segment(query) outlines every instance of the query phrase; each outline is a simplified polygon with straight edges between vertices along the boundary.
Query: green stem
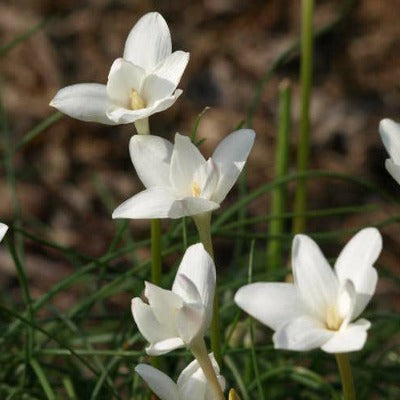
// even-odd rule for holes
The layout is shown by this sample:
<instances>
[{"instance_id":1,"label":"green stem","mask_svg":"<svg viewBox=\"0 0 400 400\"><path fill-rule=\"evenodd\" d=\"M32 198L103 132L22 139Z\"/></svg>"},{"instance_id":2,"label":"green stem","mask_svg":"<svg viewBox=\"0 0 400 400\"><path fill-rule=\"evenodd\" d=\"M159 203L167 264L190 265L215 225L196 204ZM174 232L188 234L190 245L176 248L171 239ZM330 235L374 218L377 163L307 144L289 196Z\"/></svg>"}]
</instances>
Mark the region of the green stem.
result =
<instances>
[{"instance_id":1,"label":"green stem","mask_svg":"<svg viewBox=\"0 0 400 400\"><path fill-rule=\"evenodd\" d=\"M162 258L161 254L162 250L161 241L161 223L160 219L152 219L151 222L151 282L159 287L161 283L162 269ZM146 118L135 121L135 126L138 134L145 135L149 135L150 133L149 122L148 118ZM160 360L156 357L151 357L151 363L155 368L159 368L160 364Z\"/></svg>"},{"instance_id":2,"label":"green stem","mask_svg":"<svg viewBox=\"0 0 400 400\"><path fill-rule=\"evenodd\" d=\"M276 149L275 168L275 179L285 176L288 170L288 160L290 143L289 142L289 137L291 117L291 109L290 105L291 99L290 81L284 80L281 84L279 90L279 125ZM269 234L278 236L282 234L284 229L284 219L277 217L285 213L286 197L287 191L284 185L277 187L272 193L272 197L269 228ZM273 239L268 241L267 250L267 269L275 269L282 265L282 242L278 239Z\"/></svg>"},{"instance_id":3,"label":"green stem","mask_svg":"<svg viewBox=\"0 0 400 400\"><path fill-rule=\"evenodd\" d=\"M299 135L298 156L297 164L299 173L307 171L309 162L310 146L310 102L312 81L313 51L313 24L314 0L302 0L301 55L301 104L300 127ZM307 188L305 179L297 182L294 205L294 209L296 213L302 212L306 209L307 201ZM305 216L299 216L294 219L293 226L293 231L297 233L305 231L306 221Z\"/></svg>"},{"instance_id":4,"label":"green stem","mask_svg":"<svg viewBox=\"0 0 400 400\"><path fill-rule=\"evenodd\" d=\"M218 381L216 373L208 355L207 349L203 337L190 347L191 351L198 362L205 376L213 391L216 400L225 400L223 392Z\"/></svg>"},{"instance_id":5,"label":"green stem","mask_svg":"<svg viewBox=\"0 0 400 400\"><path fill-rule=\"evenodd\" d=\"M156 285L160 285L161 281L161 266L162 262L161 255L161 223L160 219L151 219L151 255L152 259L151 270L151 278L152 282Z\"/></svg>"},{"instance_id":6,"label":"green stem","mask_svg":"<svg viewBox=\"0 0 400 400\"><path fill-rule=\"evenodd\" d=\"M213 316L211 326L211 347L217 362L220 367L222 364L221 337L220 329L219 314L219 306L217 286L216 284L213 307ZM211 213L203 213L205 214L200 214L193 217L195 224L197 228L200 239L205 249L210 255L214 260L214 255L211 234Z\"/></svg>"},{"instance_id":7,"label":"green stem","mask_svg":"<svg viewBox=\"0 0 400 400\"><path fill-rule=\"evenodd\" d=\"M356 400L356 396L351 368L349 358L347 353L336 353L336 358L341 378L343 390L344 400Z\"/></svg>"}]
</instances>

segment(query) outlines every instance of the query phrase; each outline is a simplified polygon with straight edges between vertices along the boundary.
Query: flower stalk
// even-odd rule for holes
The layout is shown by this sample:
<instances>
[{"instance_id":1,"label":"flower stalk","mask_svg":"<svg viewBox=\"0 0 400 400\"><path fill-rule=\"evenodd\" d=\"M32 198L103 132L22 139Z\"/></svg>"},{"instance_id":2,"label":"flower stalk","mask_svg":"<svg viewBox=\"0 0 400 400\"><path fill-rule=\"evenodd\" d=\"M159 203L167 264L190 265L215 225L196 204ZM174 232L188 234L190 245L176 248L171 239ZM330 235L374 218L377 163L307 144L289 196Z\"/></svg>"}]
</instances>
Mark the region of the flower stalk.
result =
<instances>
[{"instance_id":1,"label":"flower stalk","mask_svg":"<svg viewBox=\"0 0 400 400\"><path fill-rule=\"evenodd\" d=\"M147 118L142 118L144 119L140 119L134 122L135 126L136 129L138 134L146 135L150 134L149 123L149 119Z\"/></svg>"},{"instance_id":2,"label":"flower stalk","mask_svg":"<svg viewBox=\"0 0 400 400\"><path fill-rule=\"evenodd\" d=\"M347 353L336 353L336 358L341 378L343 390L344 400L356 400L356 396L353 379L349 358Z\"/></svg>"},{"instance_id":3,"label":"flower stalk","mask_svg":"<svg viewBox=\"0 0 400 400\"><path fill-rule=\"evenodd\" d=\"M222 364L221 337L220 331L219 310L219 304L218 293L216 289L214 294L213 311L213 315L211 325L211 347L218 365L221 366ZM205 213L194 216L193 217L200 239L205 249L214 261L214 254L212 242L211 231L211 212Z\"/></svg>"},{"instance_id":4,"label":"flower stalk","mask_svg":"<svg viewBox=\"0 0 400 400\"><path fill-rule=\"evenodd\" d=\"M201 368L204 374L214 393L216 400L225 400L225 397L217 378L217 376L208 355L206 346L203 338L200 340L196 341L190 348L191 351Z\"/></svg>"},{"instance_id":5,"label":"flower stalk","mask_svg":"<svg viewBox=\"0 0 400 400\"><path fill-rule=\"evenodd\" d=\"M289 144L289 135L291 123L291 109L290 105L291 99L291 90L289 80L283 80L279 89L279 123L276 150L275 167L275 179L279 179L287 174L288 166ZM267 263L268 269L274 270L278 268L282 265L282 244L279 235L283 234L284 224L284 220L280 217L285 211L287 192L285 185L280 185L272 192L271 212L270 210L271 220L269 226L269 234L277 237L268 241L267 250Z\"/></svg>"},{"instance_id":6,"label":"flower stalk","mask_svg":"<svg viewBox=\"0 0 400 400\"><path fill-rule=\"evenodd\" d=\"M301 108L298 153L297 165L299 173L306 172L308 168L310 149L310 104L312 80L313 50L313 26L314 0L302 0L301 55L301 69L300 73L301 85ZM304 214L307 203L307 193L306 180L300 179L297 183L295 196L294 211L297 214L293 222L293 229L294 233L299 233L305 231L306 221Z\"/></svg>"}]
</instances>

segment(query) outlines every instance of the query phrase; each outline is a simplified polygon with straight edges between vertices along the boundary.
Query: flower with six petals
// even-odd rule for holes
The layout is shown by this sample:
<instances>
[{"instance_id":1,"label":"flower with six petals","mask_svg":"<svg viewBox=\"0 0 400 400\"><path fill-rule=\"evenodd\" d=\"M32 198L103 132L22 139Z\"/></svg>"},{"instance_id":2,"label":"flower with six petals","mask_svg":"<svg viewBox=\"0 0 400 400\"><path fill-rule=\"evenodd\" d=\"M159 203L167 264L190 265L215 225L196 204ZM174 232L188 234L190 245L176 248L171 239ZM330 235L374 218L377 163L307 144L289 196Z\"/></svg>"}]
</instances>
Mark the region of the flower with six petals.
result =
<instances>
[{"instance_id":1,"label":"flower with six petals","mask_svg":"<svg viewBox=\"0 0 400 400\"><path fill-rule=\"evenodd\" d=\"M176 134L174 145L161 137L137 135L132 137L130 143L130 155L135 168L146 189L121 204L113 213L113 218L177 218L210 212L218 208L238 178L244 166L254 141L255 131L248 129L241 129L230 134L218 145L211 158L207 160L203 157L198 148L190 141L189 137Z\"/></svg>"},{"instance_id":2,"label":"flower with six petals","mask_svg":"<svg viewBox=\"0 0 400 400\"><path fill-rule=\"evenodd\" d=\"M111 125L137 122L136 127L140 133L148 133L147 118L154 113L160 112L172 106L182 92L177 86L189 60L189 53L181 51L172 52L171 38L168 26L163 17L158 12L151 12L141 17L130 32L126 41L123 57L114 61L109 73L107 85L92 83L75 84L61 89L49 104L69 116L85 121L92 121Z\"/></svg>"},{"instance_id":3,"label":"flower with six petals","mask_svg":"<svg viewBox=\"0 0 400 400\"><path fill-rule=\"evenodd\" d=\"M256 283L247 285L239 289L235 296L237 305L255 318L275 331L273 338L275 348L303 351L319 348L329 353L342 353L360 350L364 345L370 325L369 321L358 318L375 292L377 281L377 272L373 265L380 253L382 246L382 237L376 228L367 228L362 230L351 239L341 252L332 270L316 243L306 235L295 235L292 248L292 263L294 283Z\"/></svg>"},{"instance_id":4,"label":"flower with six petals","mask_svg":"<svg viewBox=\"0 0 400 400\"><path fill-rule=\"evenodd\" d=\"M147 305L138 296L132 300L132 313L135 321L140 331L150 344L145 351L150 355L159 355L164 354L172 350L186 346L190 348L203 339L205 332L209 328L212 317L212 309L216 279L215 264L201 243L189 247L186 251L179 267L171 290L166 290L145 281L145 296L148 301Z\"/></svg>"},{"instance_id":5,"label":"flower with six petals","mask_svg":"<svg viewBox=\"0 0 400 400\"><path fill-rule=\"evenodd\" d=\"M177 383L173 382L171 378L157 369L145 364L140 364L136 366L135 370L146 382L154 393L162 400L214 400L214 396L213 391L197 361L194 360L183 370L178 378ZM209 357L222 390L225 390L225 379L220 374L218 365L211 353Z\"/></svg>"}]
</instances>

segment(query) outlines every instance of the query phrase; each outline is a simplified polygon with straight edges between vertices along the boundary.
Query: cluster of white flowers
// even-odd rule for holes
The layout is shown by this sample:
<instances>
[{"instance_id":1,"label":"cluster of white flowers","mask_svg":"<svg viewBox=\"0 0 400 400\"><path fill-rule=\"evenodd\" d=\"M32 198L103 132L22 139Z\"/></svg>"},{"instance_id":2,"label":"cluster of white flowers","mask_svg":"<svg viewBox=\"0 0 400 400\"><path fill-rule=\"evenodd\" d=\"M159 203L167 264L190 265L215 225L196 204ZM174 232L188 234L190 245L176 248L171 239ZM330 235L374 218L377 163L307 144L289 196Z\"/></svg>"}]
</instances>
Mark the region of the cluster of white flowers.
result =
<instances>
[{"instance_id":1,"label":"cluster of white flowers","mask_svg":"<svg viewBox=\"0 0 400 400\"><path fill-rule=\"evenodd\" d=\"M106 85L85 83L69 86L60 90L50 104L66 114L81 120L100 122L108 125L135 123L139 135L131 137L129 148L131 159L145 189L120 205L113 213L113 218L177 218L207 214L218 208L236 181L244 166L254 142L255 132L249 129L242 129L232 133L220 143L211 157L207 161L189 137L176 134L174 144L160 137L150 135L148 119L152 114L162 111L173 105L182 92L177 87L189 59L189 54L182 51L172 52L170 32L164 18L159 13L149 13L142 17L129 33L123 55L112 64ZM292 253L293 283L254 283L240 288L235 297L237 305L261 322L275 331L273 338L275 348L302 351L318 348L330 353L342 353L360 350L365 343L370 322L359 317L375 292L378 277L374 266L382 247L382 237L376 228L366 228L354 236L341 252L332 270L316 243L306 235L296 235L293 241ZM216 277L214 262L201 243L186 249L171 290L165 290L149 282L145 282L144 301L139 297L132 299L132 314L138 328L149 343L146 350L149 355L157 356L182 347L190 349L197 358L183 370L176 383L163 373L143 363L136 367L136 371L161 400L190 399L201 400L222 399L225 382L213 357L206 350L204 339L211 323ZM400 125L384 119L380 126L381 136L391 157L385 162L388 170L400 184ZM6 228L0 225L0 236L4 235Z\"/></svg>"}]
</instances>

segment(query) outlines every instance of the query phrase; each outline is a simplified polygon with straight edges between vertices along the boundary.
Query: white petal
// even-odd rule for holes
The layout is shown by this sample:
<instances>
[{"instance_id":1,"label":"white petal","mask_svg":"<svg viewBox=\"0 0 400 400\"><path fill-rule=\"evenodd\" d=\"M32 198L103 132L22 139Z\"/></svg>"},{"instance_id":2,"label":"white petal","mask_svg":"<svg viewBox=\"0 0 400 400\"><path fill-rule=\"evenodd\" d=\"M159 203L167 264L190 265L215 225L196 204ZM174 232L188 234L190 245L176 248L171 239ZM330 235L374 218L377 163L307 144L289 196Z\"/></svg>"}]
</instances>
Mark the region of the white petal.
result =
<instances>
[{"instance_id":1,"label":"white petal","mask_svg":"<svg viewBox=\"0 0 400 400\"><path fill-rule=\"evenodd\" d=\"M387 170L390 174L396 181L399 185L400 183L400 165L396 164L391 160L393 159L386 159L385 162L385 166Z\"/></svg>"},{"instance_id":2,"label":"white petal","mask_svg":"<svg viewBox=\"0 0 400 400\"><path fill-rule=\"evenodd\" d=\"M367 335L367 331L370 327L370 323L365 320L360 320L355 323L349 324L344 330L340 330L334 333L331 339L326 342L321 348L326 352L331 353L344 353L361 350L364 345L366 341Z\"/></svg>"},{"instance_id":3,"label":"white petal","mask_svg":"<svg viewBox=\"0 0 400 400\"><path fill-rule=\"evenodd\" d=\"M153 106L156 102L164 99L170 97L176 88L176 85L172 82L162 78L154 74L149 74L143 82L143 86L141 90L141 95L145 102L148 107Z\"/></svg>"},{"instance_id":4,"label":"white petal","mask_svg":"<svg viewBox=\"0 0 400 400\"><path fill-rule=\"evenodd\" d=\"M213 161L216 163L219 170L219 182L212 198L216 202L221 203L237 180L246 162L248 156L253 145L255 136L255 132L250 129L241 129L230 134L218 145L212 157Z\"/></svg>"},{"instance_id":5,"label":"white petal","mask_svg":"<svg viewBox=\"0 0 400 400\"><path fill-rule=\"evenodd\" d=\"M192 196L192 186L194 174L199 167L206 162L198 149L191 141L189 137L178 134L175 135L175 142L171 160L170 177L170 181L177 191L179 193L183 196Z\"/></svg>"},{"instance_id":6,"label":"white petal","mask_svg":"<svg viewBox=\"0 0 400 400\"><path fill-rule=\"evenodd\" d=\"M179 310L183 305L182 299L176 294L169 290L163 289L149 282L145 282L145 291L144 293L148 300L152 311L164 330L168 333L169 336L177 336L176 321L176 317Z\"/></svg>"},{"instance_id":7,"label":"white petal","mask_svg":"<svg viewBox=\"0 0 400 400\"><path fill-rule=\"evenodd\" d=\"M139 193L127 200L115 209L111 218L149 219L150 218L179 218L169 215L175 212L176 208L175 202L177 202L177 200L173 193L167 188L161 187L151 187Z\"/></svg>"},{"instance_id":8,"label":"white petal","mask_svg":"<svg viewBox=\"0 0 400 400\"><path fill-rule=\"evenodd\" d=\"M273 337L274 345L276 349L284 349L298 351L306 351L318 348L324 344L333 336L334 332L326 329L322 323L312 317L306 316L301 316L291 321L277 330Z\"/></svg>"},{"instance_id":9,"label":"white petal","mask_svg":"<svg viewBox=\"0 0 400 400\"><path fill-rule=\"evenodd\" d=\"M171 338L171 334L165 330L155 317L155 316L150 306L146 304L139 298L133 298L132 301L132 314L135 321L137 325L139 330L146 340L151 343L155 343L166 339Z\"/></svg>"},{"instance_id":10,"label":"white petal","mask_svg":"<svg viewBox=\"0 0 400 400\"><path fill-rule=\"evenodd\" d=\"M179 395L178 389L177 385L173 382L171 378L162 372L155 368L151 366L144 364L140 364L135 367L135 370L142 378L148 385L154 394L158 396L160 400L180 400Z\"/></svg>"},{"instance_id":11,"label":"white petal","mask_svg":"<svg viewBox=\"0 0 400 400\"><path fill-rule=\"evenodd\" d=\"M210 158L196 170L193 180L197 183L201 191L200 197L207 199L212 199L219 179L219 174L218 169L214 161Z\"/></svg>"},{"instance_id":12,"label":"white petal","mask_svg":"<svg viewBox=\"0 0 400 400\"><path fill-rule=\"evenodd\" d=\"M130 154L133 164L138 175L146 188L154 186L169 186L169 168L173 145L169 141L157 136L151 135L134 135L131 139L129 144Z\"/></svg>"},{"instance_id":13,"label":"white petal","mask_svg":"<svg viewBox=\"0 0 400 400\"><path fill-rule=\"evenodd\" d=\"M181 262L177 272L177 277L180 275L185 275L193 282L201 298L202 303L211 319L216 280L216 272L214 262L202 244L198 243L189 247L186 251ZM182 282L176 279L175 280L172 289L173 292L179 294L185 301L185 291L186 287L182 286Z\"/></svg>"},{"instance_id":14,"label":"white petal","mask_svg":"<svg viewBox=\"0 0 400 400\"><path fill-rule=\"evenodd\" d=\"M353 318L353 315L356 302L356 298L357 294L353 283L351 280L347 280L343 283L342 283L339 289L337 306L337 310L340 316L343 320L341 327L342 328L346 327Z\"/></svg>"},{"instance_id":15,"label":"white petal","mask_svg":"<svg viewBox=\"0 0 400 400\"><path fill-rule=\"evenodd\" d=\"M195 285L186 275L182 273L178 273L175 278L174 285L178 286L178 290L173 290L173 292L177 294L186 303L203 305L202 298L201 300L200 294Z\"/></svg>"},{"instance_id":16,"label":"white petal","mask_svg":"<svg viewBox=\"0 0 400 400\"><path fill-rule=\"evenodd\" d=\"M384 119L380 121L379 130L383 143L391 158L396 165L400 164L400 124L390 119Z\"/></svg>"},{"instance_id":17,"label":"white petal","mask_svg":"<svg viewBox=\"0 0 400 400\"><path fill-rule=\"evenodd\" d=\"M205 319L205 311L203 306L199 304L184 304L184 306L179 309L177 316L177 327L179 334L179 336L189 347L192 341L204 335Z\"/></svg>"},{"instance_id":18,"label":"white petal","mask_svg":"<svg viewBox=\"0 0 400 400\"><path fill-rule=\"evenodd\" d=\"M182 399L205 400L210 399L214 399L214 396L211 390L211 398L209 393L211 388L206 379L197 361L195 359L183 370L179 377L177 382L180 394ZM215 371L222 390L224 391L225 387L225 379L220 374L218 365L212 353L208 355Z\"/></svg>"},{"instance_id":19,"label":"white petal","mask_svg":"<svg viewBox=\"0 0 400 400\"><path fill-rule=\"evenodd\" d=\"M58 91L55 97L51 100L50 105L67 115L82 121L97 122L109 125L115 125L115 122L111 120L107 117L106 112L108 105L108 98L105 85L93 83L86 83L82 84L77 84L65 87Z\"/></svg>"},{"instance_id":20,"label":"white petal","mask_svg":"<svg viewBox=\"0 0 400 400\"><path fill-rule=\"evenodd\" d=\"M157 356L162 355L179 348L185 347L185 343L183 341L180 337L172 337L174 338L169 338L164 340L153 343L150 343L150 346L146 347L146 353L151 356Z\"/></svg>"},{"instance_id":21,"label":"white petal","mask_svg":"<svg viewBox=\"0 0 400 400\"><path fill-rule=\"evenodd\" d=\"M164 98L145 108L136 110L131 110L117 105L111 104L107 107L106 113L109 119L119 124L125 124L132 123L138 120L146 118L156 113L163 111L167 109L173 105L177 99L182 93L181 89L177 89L172 96Z\"/></svg>"},{"instance_id":22,"label":"white petal","mask_svg":"<svg viewBox=\"0 0 400 400\"><path fill-rule=\"evenodd\" d=\"M123 58L129 61L144 68L146 72L150 72L162 61L170 55L172 50L171 39L169 29L167 24L163 17L158 12L152 12L142 16L132 29L129 34L125 44L124 54Z\"/></svg>"},{"instance_id":23,"label":"white petal","mask_svg":"<svg viewBox=\"0 0 400 400\"><path fill-rule=\"evenodd\" d=\"M175 89L179 83L185 69L189 60L189 53L182 51L175 51L162 62L153 73L161 78L169 81L174 83Z\"/></svg>"},{"instance_id":24,"label":"white petal","mask_svg":"<svg viewBox=\"0 0 400 400\"><path fill-rule=\"evenodd\" d=\"M193 216L204 213L210 212L220 207L218 203L213 202L206 199L194 197L187 197L182 199L175 202L171 207L169 214L169 218L180 218L184 216Z\"/></svg>"},{"instance_id":25,"label":"white petal","mask_svg":"<svg viewBox=\"0 0 400 400\"><path fill-rule=\"evenodd\" d=\"M377 274L376 270L373 266L379 256L382 249L382 236L376 228L365 228L359 232L349 241L340 254L335 264L335 270L340 282L343 282L348 279L352 281L355 287L357 294L356 303L353 318L355 318L362 312L372 296L374 294L377 282Z\"/></svg>"},{"instance_id":26,"label":"white petal","mask_svg":"<svg viewBox=\"0 0 400 400\"><path fill-rule=\"evenodd\" d=\"M145 75L145 71L140 67L129 62L121 58L114 61L110 70L107 85L107 94L112 103L116 104L124 108L130 109L131 97L132 90L134 90L140 94L143 79Z\"/></svg>"},{"instance_id":27,"label":"white petal","mask_svg":"<svg viewBox=\"0 0 400 400\"><path fill-rule=\"evenodd\" d=\"M339 287L337 278L318 246L312 239L305 235L296 235L293 241L292 252L292 265L295 285L296 285L302 298L304 303L315 316L324 319L327 307L336 302Z\"/></svg>"},{"instance_id":28,"label":"white petal","mask_svg":"<svg viewBox=\"0 0 400 400\"><path fill-rule=\"evenodd\" d=\"M8 230L8 226L3 223L0 223L0 242L1 242L7 231Z\"/></svg>"},{"instance_id":29,"label":"white petal","mask_svg":"<svg viewBox=\"0 0 400 400\"><path fill-rule=\"evenodd\" d=\"M300 315L304 314L304 307L301 299L294 285L287 283L255 283L241 287L236 294L234 299L237 305L250 315L262 323L274 330L276 330L281 326Z\"/></svg>"}]
</instances>

